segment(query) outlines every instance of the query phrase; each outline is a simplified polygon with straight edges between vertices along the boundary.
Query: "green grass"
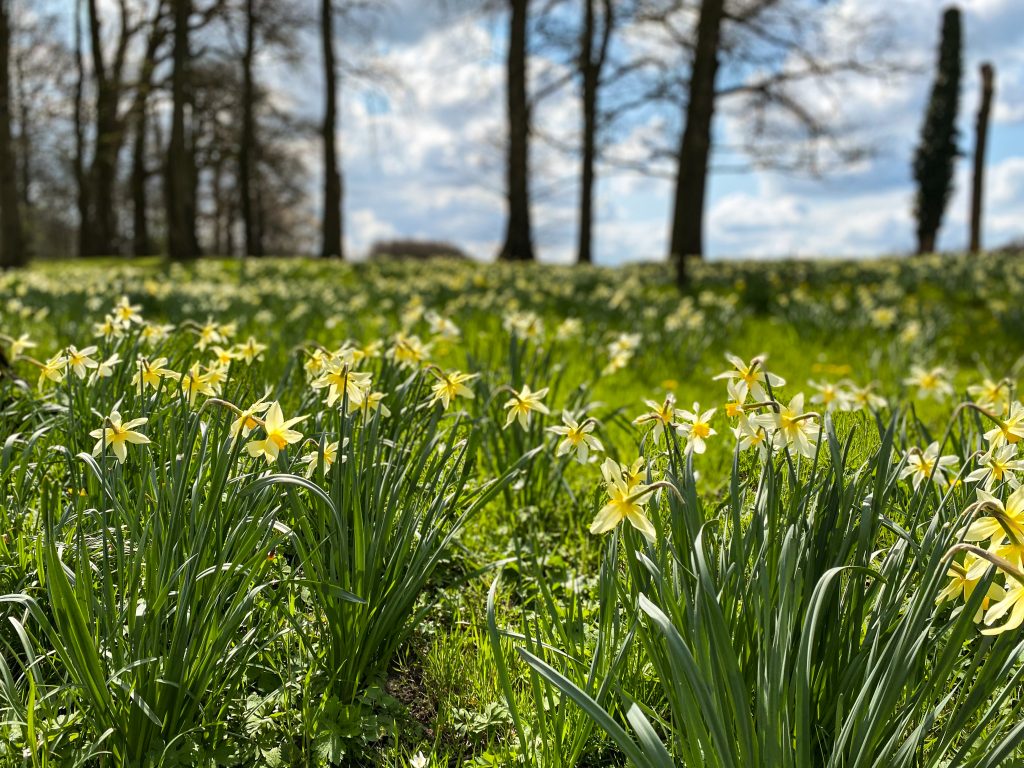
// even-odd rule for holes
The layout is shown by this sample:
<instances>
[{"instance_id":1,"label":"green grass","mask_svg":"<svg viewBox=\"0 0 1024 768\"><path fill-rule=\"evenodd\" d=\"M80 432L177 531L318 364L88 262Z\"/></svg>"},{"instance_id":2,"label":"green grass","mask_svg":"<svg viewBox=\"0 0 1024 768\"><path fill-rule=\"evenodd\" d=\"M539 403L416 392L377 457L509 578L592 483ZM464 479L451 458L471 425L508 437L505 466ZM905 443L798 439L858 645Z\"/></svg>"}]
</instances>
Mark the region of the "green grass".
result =
<instances>
[{"instance_id":1,"label":"green grass","mask_svg":"<svg viewBox=\"0 0 1024 768\"><path fill-rule=\"evenodd\" d=\"M1024 343L1024 260L993 256L854 263L696 264L691 293L675 293L666 267L650 265L613 270L446 262L349 265L300 260L203 261L186 268L154 260L53 262L0 277L0 637L0 766L230 766L421 765L450 765L599 766L999 766L1021 761L1021 629L982 635L1008 621L992 610L1003 587L1014 596L1024 545L1010 474L990 488L1006 509L978 505L975 480L1004 407L1016 400ZM725 403L729 351L787 380L746 401L748 418L770 440L776 411L806 392L802 424L820 437L803 456L781 438L767 454L737 449ZM692 453L685 429L658 438L637 418L671 395L680 410L716 408L705 453ZM557 451L562 410L591 423L604 448L583 465ZM626 521L604 536L588 532L610 495L651 520L651 541ZM38 382L41 366L73 345L110 366L108 376L56 366L58 381ZM825 383L847 392L870 384L886 403L830 410L813 399ZM89 432L109 428L115 410L150 441L128 444L125 462ZM527 424L506 426L507 402L524 387L549 390ZM369 374L328 407L326 388L311 385L328 370ZM957 466L915 477L906 470L933 440ZM985 515L1000 523L977 557L960 546L966 526ZM301 421L265 456L270 401ZM935 604L951 569L972 569L971 596ZM475 375L447 409L433 395L441 377L456 370ZM110 334L97 327L124 295L141 313ZM939 366L950 388L929 396L904 380ZM142 391L133 381L139 361L161 359L169 374ZM642 470L618 487L605 459L629 465L642 456ZM996 404L969 386L1004 379ZM243 434L238 414L261 400ZM180 382L198 364L195 396ZM38 346L13 349L22 333Z\"/></svg>"}]
</instances>

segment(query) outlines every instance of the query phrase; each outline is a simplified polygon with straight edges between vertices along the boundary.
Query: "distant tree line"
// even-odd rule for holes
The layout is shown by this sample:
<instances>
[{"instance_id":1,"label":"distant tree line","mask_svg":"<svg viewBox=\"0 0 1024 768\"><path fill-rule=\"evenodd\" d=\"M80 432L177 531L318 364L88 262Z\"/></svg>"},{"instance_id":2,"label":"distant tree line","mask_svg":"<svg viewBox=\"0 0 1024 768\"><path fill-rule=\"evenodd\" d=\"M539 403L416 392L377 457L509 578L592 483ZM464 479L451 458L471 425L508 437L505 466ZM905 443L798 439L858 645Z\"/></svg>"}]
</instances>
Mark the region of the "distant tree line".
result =
<instances>
[{"instance_id":1,"label":"distant tree line","mask_svg":"<svg viewBox=\"0 0 1024 768\"><path fill-rule=\"evenodd\" d=\"M345 258L344 193L339 90L360 71L348 49L354 29L369 43L376 0L0 0L0 265L18 265L33 255L166 255L175 260L192 260L202 253L247 255L294 252L296 242L317 241L321 257ZM843 46L829 36L826 4L805 0L446 0L474 13L497 15L507 24L505 178L507 221L499 259L529 261L535 258L531 195L535 174L530 155L537 141L578 161L577 261L593 262L599 171L620 168L670 176L675 189L667 221L669 256L677 265L680 285L686 283L685 257L701 257L706 243L703 228L709 177L719 156L743 157L744 166L819 174L863 157L870 147L835 121L827 93L857 78L883 76L901 65L889 58L884 18L848 17ZM914 167L920 190L916 203L921 250L932 250L951 186L960 67L959 14L949 10L944 21L939 70ZM261 81L260 60L269 55L296 66L314 58L323 71L322 121L312 126L283 109L271 83ZM539 104L554 97L578 103L579 127L568 137L537 119ZM318 140L322 150L320 199L312 205L296 135ZM747 135L724 139L715 128L715 115L728 108L743 113ZM628 157L615 155L624 138L633 135L640 149ZM533 72L539 55L551 64L551 74ZM653 137L642 129L656 120L666 128Z\"/></svg>"}]
</instances>

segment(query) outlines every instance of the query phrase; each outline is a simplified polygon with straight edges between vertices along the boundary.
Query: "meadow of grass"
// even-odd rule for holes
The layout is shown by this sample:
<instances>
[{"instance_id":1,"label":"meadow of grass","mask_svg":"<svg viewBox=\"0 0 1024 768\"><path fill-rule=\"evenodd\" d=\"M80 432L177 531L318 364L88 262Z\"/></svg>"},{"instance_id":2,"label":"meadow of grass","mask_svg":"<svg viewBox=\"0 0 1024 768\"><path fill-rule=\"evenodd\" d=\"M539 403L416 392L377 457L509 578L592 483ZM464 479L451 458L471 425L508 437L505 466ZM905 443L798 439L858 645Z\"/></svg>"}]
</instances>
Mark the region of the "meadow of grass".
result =
<instances>
[{"instance_id":1,"label":"meadow of grass","mask_svg":"<svg viewBox=\"0 0 1024 768\"><path fill-rule=\"evenodd\" d=\"M449 262L340 264L303 260L203 261L186 268L145 260L45 263L0 279L0 766L512 766L930 767L1023 765L1024 589L1023 409L1017 396L1024 345L1024 259L990 256L875 261L696 264L691 292L680 297L665 265L604 269Z\"/></svg>"}]
</instances>

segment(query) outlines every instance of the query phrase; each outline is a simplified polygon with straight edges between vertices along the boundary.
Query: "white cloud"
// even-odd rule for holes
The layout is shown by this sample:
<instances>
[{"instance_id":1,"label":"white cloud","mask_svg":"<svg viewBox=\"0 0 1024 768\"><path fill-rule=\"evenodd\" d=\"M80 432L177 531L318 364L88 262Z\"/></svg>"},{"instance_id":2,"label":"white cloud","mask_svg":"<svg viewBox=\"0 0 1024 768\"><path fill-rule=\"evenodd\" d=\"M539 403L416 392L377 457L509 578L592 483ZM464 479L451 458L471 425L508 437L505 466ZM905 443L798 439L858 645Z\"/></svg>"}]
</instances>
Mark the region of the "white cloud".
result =
<instances>
[{"instance_id":1,"label":"white cloud","mask_svg":"<svg viewBox=\"0 0 1024 768\"><path fill-rule=\"evenodd\" d=\"M432 16L404 30L395 18L386 23L381 64L401 76L401 85L372 98L353 88L345 90L341 132L346 178L347 231L355 249L364 250L377 238L405 236L452 240L481 258L492 258L504 234L504 18L466 15L454 0L443 24ZM911 158L931 80L941 9L933 0L840 0L827 6L837 20L826 29L835 49L843 46L851 16L885 11L893 20L894 54L921 67L919 73L876 80L851 80L831 94L818 94L817 108L855 128L877 152L823 181L761 172L742 177L714 177L707 218L707 241L711 256L854 255L909 251L913 246ZM1024 22L1024 5L1016 0L967 0L963 4L967 47L961 123L964 150L970 149L977 98L977 65L984 54L997 64L997 100L987 190L986 241L995 245L1020 234L1019 209L1024 203L1024 157L1000 148L1001 136L1024 134L1024 58L1016 32ZM606 263L661 257L666 247L672 189L669 181L604 167L597 183L597 260ZM535 236L542 259L569 262L575 253L578 160L535 141L532 152ZM578 99L572 87L539 106L534 117L539 128L565 142L579 134ZM641 160L653 138L664 137L673 117L653 114L627 131L608 152L618 159ZM960 162L956 191L939 244L961 248L965 239L968 162ZM731 145L744 131L744 112L723 104L717 126L719 139ZM534 76L558 66L536 55L531 62ZM401 0L399 17L420 14L419 4Z\"/></svg>"}]
</instances>

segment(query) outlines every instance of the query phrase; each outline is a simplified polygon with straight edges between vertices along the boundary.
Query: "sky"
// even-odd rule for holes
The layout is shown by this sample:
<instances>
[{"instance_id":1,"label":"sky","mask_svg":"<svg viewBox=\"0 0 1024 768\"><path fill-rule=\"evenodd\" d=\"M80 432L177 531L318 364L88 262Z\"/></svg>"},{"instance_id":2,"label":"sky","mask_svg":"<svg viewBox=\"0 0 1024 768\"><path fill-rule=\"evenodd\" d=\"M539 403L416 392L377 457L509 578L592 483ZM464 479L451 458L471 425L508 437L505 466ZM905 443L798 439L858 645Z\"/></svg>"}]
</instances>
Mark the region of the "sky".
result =
<instances>
[{"instance_id":1,"label":"sky","mask_svg":"<svg viewBox=\"0 0 1024 768\"><path fill-rule=\"evenodd\" d=\"M375 85L350 84L343 92L341 138L346 186L347 245L354 254L364 253L375 240L416 238L452 241L480 259L493 258L503 236L504 61L507 19L472 16L411 0L397 0L378 23L373 36L374 63L396 76ZM931 83L943 4L932 0L833 0L826 11L841 19L846 14L885 10L899 57L917 71L883 80L859 81L840 93L837 119L856 127L874 148L870 157L821 178L771 172L717 172L712 175L706 212L706 248L710 258L767 258L787 256L869 256L910 252L914 246L912 156ZM1020 0L963 0L965 53L960 125L963 158L958 162L955 190L939 240L940 249L957 250L965 246L974 115L978 104L978 64L991 59L998 73L987 163L985 245L997 247L1024 236L1024 3ZM596 262L607 265L664 258L672 193L669 179L601 166L596 191ZM550 262L571 262L575 254L578 159L535 141L532 151L532 209L538 258ZM543 102L533 117L544 132L570 136L580 120L572 90L564 97ZM609 154L629 154L645 130L657 130L660 116L653 112L638 119L632 131L619 135ZM716 116L715 139L725 144L743 131L747 114L726 108ZM558 64L539 53L530 59L533 75L557 70ZM316 145L310 145L311 168L316 168ZM841 37L847 27L837 22L832 33Z\"/></svg>"}]
</instances>

